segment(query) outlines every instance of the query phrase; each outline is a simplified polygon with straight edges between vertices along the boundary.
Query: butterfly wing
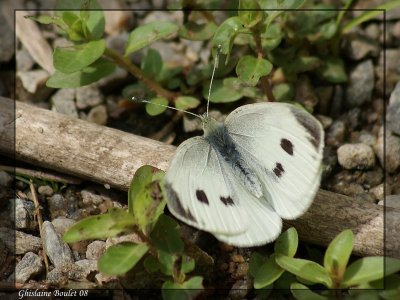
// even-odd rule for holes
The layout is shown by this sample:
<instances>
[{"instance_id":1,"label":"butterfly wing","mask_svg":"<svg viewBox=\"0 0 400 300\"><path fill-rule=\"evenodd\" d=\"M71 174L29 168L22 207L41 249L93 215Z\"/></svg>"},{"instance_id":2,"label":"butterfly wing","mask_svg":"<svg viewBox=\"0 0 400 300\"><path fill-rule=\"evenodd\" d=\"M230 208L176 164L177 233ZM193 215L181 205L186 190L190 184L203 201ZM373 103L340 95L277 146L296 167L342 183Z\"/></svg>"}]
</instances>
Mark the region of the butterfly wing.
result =
<instances>
[{"instance_id":1,"label":"butterfly wing","mask_svg":"<svg viewBox=\"0 0 400 300\"><path fill-rule=\"evenodd\" d=\"M195 137L187 140L178 147L175 155L166 173L164 186L167 194L167 200L168 208L174 216L190 225L206 231L223 234L236 234L246 231L248 220L247 212L239 207L239 200L230 187L232 178L224 170L224 166L225 162L220 160L218 155L208 142L202 137Z\"/></svg>"},{"instance_id":2,"label":"butterfly wing","mask_svg":"<svg viewBox=\"0 0 400 300\"><path fill-rule=\"evenodd\" d=\"M293 219L303 214L311 204L319 186L321 174L321 163L323 154L324 138L324 133L321 125L314 117L303 110L292 105L284 103L259 103L242 106L235 110L227 117L225 124L229 134L237 145L238 150L243 157L248 157L247 161L255 171L263 186L263 196L272 206L279 216L285 219Z\"/></svg>"},{"instance_id":3,"label":"butterfly wing","mask_svg":"<svg viewBox=\"0 0 400 300\"><path fill-rule=\"evenodd\" d=\"M236 195L239 195L240 199L243 204L242 208L246 211L249 216L250 221L246 231L242 233L233 235L214 234L220 241L240 247L248 247L259 246L271 242L277 238L281 231L282 225L282 221L279 215L275 212L270 203L269 203L262 198L257 198L250 193L238 182L233 188Z\"/></svg>"}]
</instances>

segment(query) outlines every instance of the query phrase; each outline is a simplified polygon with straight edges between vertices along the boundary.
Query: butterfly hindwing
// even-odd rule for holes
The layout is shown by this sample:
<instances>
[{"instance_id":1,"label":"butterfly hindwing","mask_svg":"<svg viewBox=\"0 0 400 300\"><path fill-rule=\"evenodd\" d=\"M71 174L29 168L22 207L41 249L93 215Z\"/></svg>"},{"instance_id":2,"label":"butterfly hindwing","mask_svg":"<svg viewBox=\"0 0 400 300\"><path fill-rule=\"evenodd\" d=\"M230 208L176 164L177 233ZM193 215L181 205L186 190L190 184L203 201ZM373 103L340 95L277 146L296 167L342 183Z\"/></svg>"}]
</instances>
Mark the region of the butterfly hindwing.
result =
<instances>
[{"instance_id":1,"label":"butterfly hindwing","mask_svg":"<svg viewBox=\"0 0 400 300\"><path fill-rule=\"evenodd\" d=\"M246 231L248 220L247 212L240 207L238 195L234 194L230 187L231 185L229 174L225 172L224 161L220 159L215 151L207 141L202 137L195 137L185 141L179 146L173 159L166 173L165 182L165 187L167 194L168 207L174 216L183 221L191 225L203 230L215 233L226 234L236 234Z\"/></svg>"},{"instance_id":2,"label":"butterfly hindwing","mask_svg":"<svg viewBox=\"0 0 400 300\"><path fill-rule=\"evenodd\" d=\"M249 216L249 223L246 231L240 234L232 235L214 234L219 240L229 244L241 247L257 246L265 244L274 240L277 238L281 231L282 225L282 221L279 215L275 212L270 203L268 203L264 198L257 198L243 188L239 182L234 189L236 194L241 196L241 200L245 201L245 205L242 206Z\"/></svg>"},{"instance_id":3,"label":"butterfly hindwing","mask_svg":"<svg viewBox=\"0 0 400 300\"><path fill-rule=\"evenodd\" d=\"M304 213L311 203L319 186L321 171L321 164L324 138L321 124L312 116L301 109L289 104L281 103L259 103L240 107L231 113L224 122L229 134L237 146L238 151L245 157L250 157L249 163L256 173L263 186L263 198L270 203L279 216L285 219L293 219Z\"/></svg>"}]
</instances>

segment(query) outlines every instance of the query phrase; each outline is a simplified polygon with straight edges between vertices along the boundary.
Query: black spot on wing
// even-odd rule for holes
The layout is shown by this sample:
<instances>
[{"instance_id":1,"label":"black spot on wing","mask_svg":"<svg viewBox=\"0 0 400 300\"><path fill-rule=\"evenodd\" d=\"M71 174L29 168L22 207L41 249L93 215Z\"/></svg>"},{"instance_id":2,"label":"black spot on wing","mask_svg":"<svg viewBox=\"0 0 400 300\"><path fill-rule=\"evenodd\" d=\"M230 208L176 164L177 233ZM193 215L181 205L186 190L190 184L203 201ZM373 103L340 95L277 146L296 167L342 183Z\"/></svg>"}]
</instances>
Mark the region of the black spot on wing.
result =
<instances>
[{"instance_id":1,"label":"black spot on wing","mask_svg":"<svg viewBox=\"0 0 400 300\"><path fill-rule=\"evenodd\" d=\"M220 199L222 203L226 206L230 205L234 205L235 204L233 200L230 196L225 197L221 196Z\"/></svg>"},{"instance_id":2,"label":"black spot on wing","mask_svg":"<svg viewBox=\"0 0 400 300\"><path fill-rule=\"evenodd\" d=\"M274 173L279 179L285 171L281 163L278 162L273 170Z\"/></svg>"},{"instance_id":3,"label":"black spot on wing","mask_svg":"<svg viewBox=\"0 0 400 300\"><path fill-rule=\"evenodd\" d=\"M320 126L314 118L310 117L310 115L306 112L297 108L291 108L291 111L294 115L296 119L310 135L308 139L311 143L316 149L318 151L321 141L321 131Z\"/></svg>"},{"instance_id":4,"label":"black spot on wing","mask_svg":"<svg viewBox=\"0 0 400 300\"><path fill-rule=\"evenodd\" d=\"M204 203L208 205L209 205L208 197L207 196L203 190L196 190L196 198L197 198L199 202Z\"/></svg>"},{"instance_id":5,"label":"black spot on wing","mask_svg":"<svg viewBox=\"0 0 400 300\"><path fill-rule=\"evenodd\" d=\"M293 155L293 148L294 148L293 144L290 140L283 138L282 137L280 145L284 151L288 153L289 155Z\"/></svg>"},{"instance_id":6,"label":"black spot on wing","mask_svg":"<svg viewBox=\"0 0 400 300\"><path fill-rule=\"evenodd\" d=\"M185 210L181 203L178 195L175 190L174 190L170 184L166 183L164 186L166 191L169 202L174 209L175 209L178 214L187 219L194 222L197 222L193 215L191 213L188 209Z\"/></svg>"}]
</instances>

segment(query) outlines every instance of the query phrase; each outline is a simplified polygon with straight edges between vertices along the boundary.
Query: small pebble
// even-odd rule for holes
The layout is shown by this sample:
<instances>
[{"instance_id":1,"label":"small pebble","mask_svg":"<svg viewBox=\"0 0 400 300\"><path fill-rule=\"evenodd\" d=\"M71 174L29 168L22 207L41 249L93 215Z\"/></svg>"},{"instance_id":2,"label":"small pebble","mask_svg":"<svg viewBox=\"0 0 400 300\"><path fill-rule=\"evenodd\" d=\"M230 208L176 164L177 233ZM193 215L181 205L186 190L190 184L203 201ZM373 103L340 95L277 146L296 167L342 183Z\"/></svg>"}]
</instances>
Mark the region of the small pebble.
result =
<instances>
[{"instance_id":1,"label":"small pebble","mask_svg":"<svg viewBox=\"0 0 400 300\"><path fill-rule=\"evenodd\" d=\"M53 225L56 232L61 236L72 226L77 222L73 220L68 218L63 217L59 217L51 221L51 222Z\"/></svg>"},{"instance_id":2,"label":"small pebble","mask_svg":"<svg viewBox=\"0 0 400 300\"><path fill-rule=\"evenodd\" d=\"M82 277L79 279L88 279L88 277L91 273L96 272L97 274L98 270L97 265L97 260L83 259L85 260L80 260L75 262L75 264L82 268L82 271L80 275Z\"/></svg>"},{"instance_id":3,"label":"small pebble","mask_svg":"<svg viewBox=\"0 0 400 300\"><path fill-rule=\"evenodd\" d=\"M374 150L380 162L381 166L385 168L389 173L395 173L400 166L400 137L395 135L390 132L386 132L386 151L384 151L384 139L383 128L381 128L377 141L374 147Z\"/></svg>"},{"instance_id":4,"label":"small pebble","mask_svg":"<svg viewBox=\"0 0 400 300\"><path fill-rule=\"evenodd\" d=\"M239 254L235 254L231 256L231 260L234 262L239 263L243 263L245 261L243 256Z\"/></svg>"},{"instance_id":5,"label":"small pebble","mask_svg":"<svg viewBox=\"0 0 400 300\"><path fill-rule=\"evenodd\" d=\"M346 89L346 101L347 107L358 107L367 102L371 101L372 91L374 87L374 69L373 64L371 59L359 63L350 73L348 85Z\"/></svg>"},{"instance_id":6,"label":"small pebble","mask_svg":"<svg viewBox=\"0 0 400 300\"><path fill-rule=\"evenodd\" d=\"M25 47L21 48L23 49L17 51L16 55L17 71L27 71L31 69L35 63L34 59L32 57Z\"/></svg>"},{"instance_id":7,"label":"small pebble","mask_svg":"<svg viewBox=\"0 0 400 300\"><path fill-rule=\"evenodd\" d=\"M68 281L68 272L64 272L63 270L58 267L56 267L49 272L47 273L46 280L49 284L60 285L65 285Z\"/></svg>"},{"instance_id":8,"label":"small pebble","mask_svg":"<svg viewBox=\"0 0 400 300\"><path fill-rule=\"evenodd\" d=\"M336 147L342 144L345 138L346 130L346 125L344 121L340 120L337 120L333 122L333 123L328 129L326 136L326 144L330 146Z\"/></svg>"},{"instance_id":9,"label":"small pebble","mask_svg":"<svg viewBox=\"0 0 400 300\"><path fill-rule=\"evenodd\" d=\"M50 186L46 185L45 186L41 186L38 188L38 192L40 195L47 196L52 196L54 193L53 189Z\"/></svg>"},{"instance_id":10,"label":"small pebble","mask_svg":"<svg viewBox=\"0 0 400 300\"><path fill-rule=\"evenodd\" d=\"M54 194L54 195L48 198L47 200L50 212L51 218L54 219L58 217L66 217L67 215L67 202L63 195L59 194Z\"/></svg>"},{"instance_id":11,"label":"small pebble","mask_svg":"<svg viewBox=\"0 0 400 300\"><path fill-rule=\"evenodd\" d=\"M37 226L37 222L35 219L35 207L33 202L16 198L15 200L14 198L15 204L15 226L17 229L34 230Z\"/></svg>"},{"instance_id":12,"label":"small pebble","mask_svg":"<svg viewBox=\"0 0 400 300\"><path fill-rule=\"evenodd\" d=\"M375 199L379 200L383 200L384 198L384 184L382 183L370 189L370 192L374 195Z\"/></svg>"},{"instance_id":13,"label":"small pebble","mask_svg":"<svg viewBox=\"0 0 400 300\"><path fill-rule=\"evenodd\" d=\"M94 107L89 111L88 117L87 115L87 120L94 123L101 125L106 125L108 117L106 105L99 105Z\"/></svg>"},{"instance_id":14,"label":"small pebble","mask_svg":"<svg viewBox=\"0 0 400 300\"><path fill-rule=\"evenodd\" d=\"M44 70L33 70L29 71L23 71L17 72L17 76L25 90L31 94L36 94L40 92L39 90L42 89L48 89L45 85L45 83L49 77L49 74Z\"/></svg>"},{"instance_id":15,"label":"small pebble","mask_svg":"<svg viewBox=\"0 0 400 300\"><path fill-rule=\"evenodd\" d=\"M388 127L390 130L398 135L400 135L400 87L400 81L399 81L392 92L389 101L389 105L387 106L387 110L386 114L387 118L387 123Z\"/></svg>"},{"instance_id":16,"label":"small pebble","mask_svg":"<svg viewBox=\"0 0 400 300\"><path fill-rule=\"evenodd\" d=\"M380 47L379 43L375 40L367 38L358 34L354 35L354 34L349 36L346 40L345 50L347 57L353 60L359 60L363 59L367 57L377 57L380 52Z\"/></svg>"},{"instance_id":17,"label":"small pebble","mask_svg":"<svg viewBox=\"0 0 400 300\"><path fill-rule=\"evenodd\" d=\"M27 252L18 264L16 265L15 270L15 281L19 283L23 283L27 282L30 278L37 274L38 274L44 270L44 265L42 257L41 257L36 254L32 252Z\"/></svg>"},{"instance_id":18,"label":"small pebble","mask_svg":"<svg viewBox=\"0 0 400 300\"><path fill-rule=\"evenodd\" d=\"M378 40L379 37L381 32L379 25L378 25L375 23L371 23L367 25L365 29L365 33L370 39L374 40Z\"/></svg>"},{"instance_id":19,"label":"small pebble","mask_svg":"<svg viewBox=\"0 0 400 300\"><path fill-rule=\"evenodd\" d=\"M0 187L6 188L11 186L13 180L12 176L7 173L7 172L0 170Z\"/></svg>"},{"instance_id":20,"label":"small pebble","mask_svg":"<svg viewBox=\"0 0 400 300\"><path fill-rule=\"evenodd\" d=\"M93 107L102 103L104 99L103 95L98 88L94 85L90 85L82 87L76 89L76 107L79 109L84 109L89 107Z\"/></svg>"},{"instance_id":21,"label":"small pebble","mask_svg":"<svg viewBox=\"0 0 400 300\"><path fill-rule=\"evenodd\" d=\"M242 278L248 273L249 269L249 264L247 262L243 262L238 264L234 275L232 276L237 279Z\"/></svg>"},{"instance_id":22,"label":"small pebble","mask_svg":"<svg viewBox=\"0 0 400 300\"><path fill-rule=\"evenodd\" d=\"M375 165L375 155L373 150L370 146L363 144L345 144L341 146L337 149L338 160L339 164L346 169L356 169L363 170L371 168Z\"/></svg>"},{"instance_id":23,"label":"small pebble","mask_svg":"<svg viewBox=\"0 0 400 300\"><path fill-rule=\"evenodd\" d=\"M103 241L94 241L88 245L87 248L86 254L86 258L92 260L98 260L103 253L105 252L106 248L106 243Z\"/></svg>"},{"instance_id":24,"label":"small pebble","mask_svg":"<svg viewBox=\"0 0 400 300\"><path fill-rule=\"evenodd\" d=\"M321 123L324 129L325 130L331 126L333 122L332 118L322 115L318 115L316 116L317 118Z\"/></svg>"},{"instance_id":25,"label":"small pebble","mask_svg":"<svg viewBox=\"0 0 400 300\"><path fill-rule=\"evenodd\" d=\"M247 278L236 281L234 284L233 284L230 291L229 292L229 298L233 300L248 299L247 297L252 288L252 280L251 280Z\"/></svg>"},{"instance_id":26,"label":"small pebble","mask_svg":"<svg viewBox=\"0 0 400 300\"><path fill-rule=\"evenodd\" d=\"M44 221L42 228L43 240L44 248L50 260L55 267L62 266L68 263L73 263L74 261L71 249L69 247L60 237L56 232L52 223L48 221Z\"/></svg>"},{"instance_id":27,"label":"small pebble","mask_svg":"<svg viewBox=\"0 0 400 300\"><path fill-rule=\"evenodd\" d=\"M11 241L9 238L14 233L8 233L8 239L7 241L3 239L7 246L9 246L8 243L11 243L11 250L16 252L14 253L19 254L24 254L28 252L33 252L37 253L41 248L42 250L42 241L40 237L35 236L25 233L21 231L15 231L15 245L13 238ZM3 235L3 233L7 233L7 229L4 230L4 228L0 228L0 239Z\"/></svg>"},{"instance_id":28,"label":"small pebble","mask_svg":"<svg viewBox=\"0 0 400 300\"><path fill-rule=\"evenodd\" d=\"M82 190L81 191L81 195L83 204L86 206L92 206L90 205L96 206L102 203L105 199L105 197L98 192L95 188L87 188Z\"/></svg>"},{"instance_id":29,"label":"small pebble","mask_svg":"<svg viewBox=\"0 0 400 300\"><path fill-rule=\"evenodd\" d=\"M51 98L51 100L53 104L52 110L60 113L74 117L78 118L78 112L74 101L76 93L76 89L73 89L70 88L66 89L59 89Z\"/></svg>"}]
</instances>

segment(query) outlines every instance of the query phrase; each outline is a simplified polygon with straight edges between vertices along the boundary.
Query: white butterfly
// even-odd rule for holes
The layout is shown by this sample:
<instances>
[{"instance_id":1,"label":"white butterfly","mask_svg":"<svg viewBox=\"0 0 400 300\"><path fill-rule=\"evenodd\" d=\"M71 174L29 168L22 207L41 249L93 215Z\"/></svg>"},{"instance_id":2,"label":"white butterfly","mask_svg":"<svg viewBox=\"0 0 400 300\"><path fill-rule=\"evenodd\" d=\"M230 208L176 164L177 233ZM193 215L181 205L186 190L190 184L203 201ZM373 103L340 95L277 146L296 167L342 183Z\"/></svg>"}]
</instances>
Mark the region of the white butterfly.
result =
<instances>
[{"instance_id":1,"label":"white butterfly","mask_svg":"<svg viewBox=\"0 0 400 300\"><path fill-rule=\"evenodd\" d=\"M319 186L324 142L324 132L318 120L302 109L289 104L268 102L246 105L238 108L229 115L224 123L218 122L207 115L201 116L204 135L188 139L178 147L175 155L166 172L165 181L168 208L175 217L194 227L211 233L220 240L229 244L242 247L261 245L274 240L281 233L282 219L295 219L305 212L311 204Z\"/></svg>"}]
</instances>

